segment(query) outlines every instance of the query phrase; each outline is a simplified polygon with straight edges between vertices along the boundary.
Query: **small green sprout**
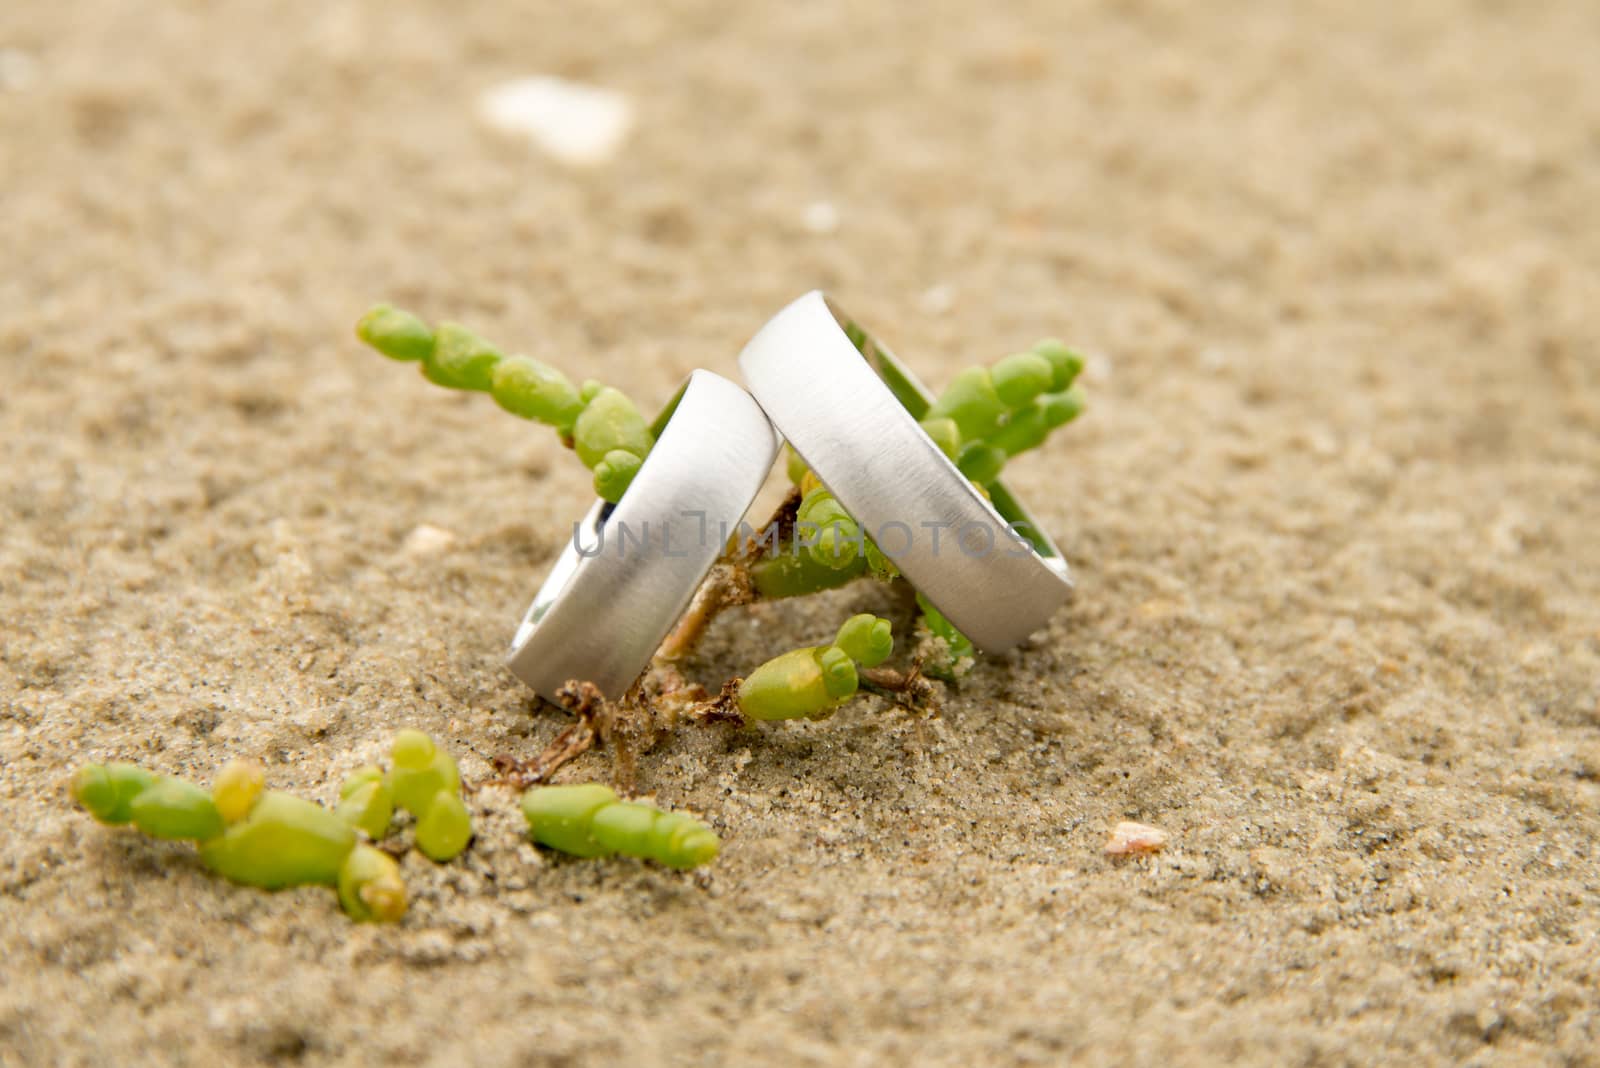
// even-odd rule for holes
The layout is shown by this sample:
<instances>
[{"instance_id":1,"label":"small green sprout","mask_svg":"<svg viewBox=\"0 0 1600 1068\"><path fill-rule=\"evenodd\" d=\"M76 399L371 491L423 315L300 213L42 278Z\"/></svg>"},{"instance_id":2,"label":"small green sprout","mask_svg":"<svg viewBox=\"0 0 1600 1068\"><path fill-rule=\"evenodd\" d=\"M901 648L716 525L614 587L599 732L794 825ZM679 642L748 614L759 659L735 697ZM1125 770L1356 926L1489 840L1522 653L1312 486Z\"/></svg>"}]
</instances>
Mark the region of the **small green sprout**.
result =
<instances>
[{"instance_id":1,"label":"small green sprout","mask_svg":"<svg viewBox=\"0 0 1600 1068\"><path fill-rule=\"evenodd\" d=\"M423 375L436 384L449 388L481 392L491 392L495 367L504 355L499 349L466 327L452 322L442 322L436 331L433 350L422 362Z\"/></svg>"},{"instance_id":2,"label":"small green sprout","mask_svg":"<svg viewBox=\"0 0 1600 1068\"><path fill-rule=\"evenodd\" d=\"M763 663L741 682L737 691L737 707L748 719L776 720L800 718L821 719L831 715L842 702L856 693L859 685L857 666L876 667L892 653L893 643L889 621L863 613L846 620L830 645L796 649Z\"/></svg>"},{"instance_id":3,"label":"small green sprout","mask_svg":"<svg viewBox=\"0 0 1600 1068\"><path fill-rule=\"evenodd\" d=\"M75 777L72 793L76 801L100 822L110 825L128 824L133 818L132 803L136 797L154 783L157 776L128 762L84 766Z\"/></svg>"},{"instance_id":4,"label":"small green sprout","mask_svg":"<svg viewBox=\"0 0 1600 1068\"><path fill-rule=\"evenodd\" d=\"M233 760L218 773L211 792L180 778L156 775L130 764L89 765L79 770L73 785L73 797L99 821L114 825L131 823L150 837L198 841L201 861L212 871L232 881L269 890L314 883L338 887L346 910L357 920L397 921L406 909L405 890L393 861L379 853L379 861L359 847L355 831L335 814L290 795L264 789L264 771L256 764Z\"/></svg>"},{"instance_id":5,"label":"small green sprout","mask_svg":"<svg viewBox=\"0 0 1600 1068\"><path fill-rule=\"evenodd\" d=\"M770 563L752 568L752 577L758 590L768 597L794 596L830 588L869 571L884 582L899 576L898 570L843 506L811 471L792 453L788 468L802 496L795 512L797 541L814 567Z\"/></svg>"},{"instance_id":6,"label":"small green sprout","mask_svg":"<svg viewBox=\"0 0 1600 1068\"><path fill-rule=\"evenodd\" d=\"M470 818L460 797L460 782L454 761L419 732L405 731L395 740L396 769L387 775L372 765L355 770L344 783L338 808L332 811L283 792L266 790L264 770L252 762L234 760L220 769L209 791L182 779L155 774L128 763L87 765L75 776L72 796L101 823L132 824L151 837L196 840L201 861L212 871L232 881L269 890L312 884L336 887L343 909L358 921L395 922L406 911L406 892L395 860L361 841L361 833L375 839L385 835L392 815L396 788L418 820L417 847L440 862L461 853L472 836Z\"/></svg>"},{"instance_id":7,"label":"small green sprout","mask_svg":"<svg viewBox=\"0 0 1600 1068\"><path fill-rule=\"evenodd\" d=\"M592 858L620 854L654 861L683 871L711 862L721 847L716 832L684 814L664 811L647 803L622 801L612 789L599 784L536 787L525 793L520 804L534 842L579 857Z\"/></svg>"},{"instance_id":8,"label":"small green sprout","mask_svg":"<svg viewBox=\"0 0 1600 1068\"><path fill-rule=\"evenodd\" d=\"M250 761L235 759L228 762L218 773L213 782L212 798L225 824L232 825L246 818L252 810L265 788L265 771L260 765Z\"/></svg>"},{"instance_id":9,"label":"small green sprout","mask_svg":"<svg viewBox=\"0 0 1600 1068\"><path fill-rule=\"evenodd\" d=\"M204 841L215 837L224 830L224 821L209 792L198 786L178 778L159 776L151 785L134 797L130 805L133 825L148 836L164 839Z\"/></svg>"},{"instance_id":10,"label":"small green sprout","mask_svg":"<svg viewBox=\"0 0 1600 1068\"><path fill-rule=\"evenodd\" d=\"M976 654L974 643L959 631L929 602L919 592L917 599L922 621L929 635L931 650L923 659L923 670L930 676L947 681L955 681L970 669Z\"/></svg>"},{"instance_id":11,"label":"small green sprout","mask_svg":"<svg viewBox=\"0 0 1600 1068\"><path fill-rule=\"evenodd\" d=\"M1077 418L1083 412L1084 400L1081 389L1074 387L1063 391L1041 396L1022 408L1013 412L1007 421L985 440L988 445L1004 452L1008 459L1042 444L1051 431Z\"/></svg>"},{"instance_id":12,"label":"small green sprout","mask_svg":"<svg viewBox=\"0 0 1600 1068\"><path fill-rule=\"evenodd\" d=\"M396 360L405 362L426 361L433 356L435 345L434 332L419 318L412 314L381 303L371 309L357 324L358 337L384 355Z\"/></svg>"},{"instance_id":13,"label":"small green sprout","mask_svg":"<svg viewBox=\"0 0 1600 1068\"><path fill-rule=\"evenodd\" d=\"M205 790L184 780L153 774L130 764L86 765L74 779L73 794L76 800L101 822L114 825L131 823L144 833L156 838L198 840L213 837L223 831L223 819L211 797Z\"/></svg>"},{"instance_id":14,"label":"small green sprout","mask_svg":"<svg viewBox=\"0 0 1600 1068\"><path fill-rule=\"evenodd\" d=\"M426 855L439 863L452 859L465 849L472 837L470 816L460 796L460 779L455 761L426 735L416 730L403 730L397 734L391 749L392 767L383 780L393 799L393 804L410 812L416 819L416 845Z\"/></svg>"},{"instance_id":15,"label":"small green sprout","mask_svg":"<svg viewBox=\"0 0 1600 1068\"><path fill-rule=\"evenodd\" d=\"M1047 360L1051 366L1051 381L1042 393L1059 393L1072 387L1085 366L1085 359L1056 338L1043 338L1033 344L1031 351Z\"/></svg>"},{"instance_id":16,"label":"small green sprout","mask_svg":"<svg viewBox=\"0 0 1600 1068\"><path fill-rule=\"evenodd\" d=\"M454 760L422 732L408 729L397 733L391 745L392 768L385 777L396 805L418 816L428 808L438 792L460 792L459 774Z\"/></svg>"},{"instance_id":17,"label":"small green sprout","mask_svg":"<svg viewBox=\"0 0 1600 1068\"><path fill-rule=\"evenodd\" d=\"M334 813L347 823L366 834L372 841L379 841L387 835L395 807L392 791L385 780L383 771L375 765L365 765L350 773L341 786L340 797Z\"/></svg>"},{"instance_id":18,"label":"small green sprout","mask_svg":"<svg viewBox=\"0 0 1600 1068\"><path fill-rule=\"evenodd\" d=\"M808 547L811 556L819 563L836 570L848 569L864 552L865 538L860 526L826 488L819 485L802 499L796 514L797 522L805 529L813 529L815 536Z\"/></svg>"},{"instance_id":19,"label":"small green sprout","mask_svg":"<svg viewBox=\"0 0 1600 1068\"><path fill-rule=\"evenodd\" d=\"M432 860L442 863L451 860L467 848L473 836L471 817L460 795L440 792L430 807L418 818L415 834L416 846Z\"/></svg>"},{"instance_id":20,"label":"small green sprout","mask_svg":"<svg viewBox=\"0 0 1600 1068\"><path fill-rule=\"evenodd\" d=\"M956 424L962 442L981 439L998 427L1009 410L1006 404L999 398L989 371L981 367L969 367L960 372L940 396L925 418L932 419L948 419Z\"/></svg>"},{"instance_id":21,"label":"small green sprout","mask_svg":"<svg viewBox=\"0 0 1600 1068\"><path fill-rule=\"evenodd\" d=\"M922 429L941 451L952 461L956 460L961 448L962 442L960 428L954 420L946 417L930 417L921 421Z\"/></svg>"},{"instance_id":22,"label":"small green sprout","mask_svg":"<svg viewBox=\"0 0 1600 1068\"><path fill-rule=\"evenodd\" d=\"M747 565L752 588L761 598L778 599L806 595L843 586L867 573L867 556L858 556L848 565L837 568L818 560L810 548L801 552L784 552L758 557Z\"/></svg>"},{"instance_id":23,"label":"small green sprout","mask_svg":"<svg viewBox=\"0 0 1600 1068\"><path fill-rule=\"evenodd\" d=\"M1009 458L1041 444L1052 430L1074 419L1083 409L1082 393L1072 388L1085 363L1082 357L1053 338L1038 341L1029 351L1008 356L988 368L973 367L960 372L924 415L920 424L971 481L982 487L995 481ZM951 441L950 425L956 429L956 439Z\"/></svg>"},{"instance_id":24,"label":"small green sprout","mask_svg":"<svg viewBox=\"0 0 1600 1068\"><path fill-rule=\"evenodd\" d=\"M593 471L596 493L604 499L617 501L631 482L654 443L653 437L634 403L618 390L587 381L582 394L586 404L574 423L573 436L578 457Z\"/></svg>"},{"instance_id":25,"label":"small green sprout","mask_svg":"<svg viewBox=\"0 0 1600 1068\"><path fill-rule=\"evenodd\" d=\"M455 761L422 732L401 730L392 746L394 766L387 774L372 764L354 770L341 786L340 801L333 811L283 792L266 790L264 769L252 762L233 760L218 771L210 791L182 779L159 775L127 763L95 764L80 769L71 785L74 798L102 824L131 824L154 838L196 840L203 864L230 881L270 890L313 883L336 888L344 910L358 921L395 922L406 911L406 893L396 861L362 841L386 836L396 803L415 815L417 848L436 861L447 861L463 851L472 838L471 818L460 796L461 784Z\"/></svg>"},{"instance_id":26,"label":"small green sprout","mask_svg":"<svg viewBox=\"0 0 1600 1068\"><path fill-rule=\"evenodd\" d=\"M340 869L357 842L356 831L326 808L283 792L268 790L261 795L247 817L227 828L223 835L201 843L200 856L207 867L232 881L269 890L308 884L336 886Z\"/></svg>"},{"instance_id":27,"label":"small green sprout","mask_svg":"<svg viewBox=\"0 0 1600 1068\"><path fill-rule=\"evenodd\" d=\"M580 390L558 370L530 357L507 354L461 324L446 322L433 331L418 316L380 303L357 322L356 333L362 341L392 359L420 363L424 378L448 388L490 393L502 408L519 416L551 426L593 472L596 495L614 503L620 500L654 443L653 433L633 402L622 392L597 382L585 382Z\"/></svg>"},{"instance_id":28,"label":"small green sprout","mask_svg":"<svg viewBox=\"0 0 1600 1068\"><path fill-rule=\"evenodd\" d=\"M359 922L396 922L403 917L407 907L406 889L401 878L399 866L390 856L367 844L357 844L341 867L337 884L339 899L346 913Z\"/></svg>"},{"instance_id":29,"label":"small green sprout","mask_svg":"<svg viewBox=\"0 0 1600 1068\"><path fill-rule=\"evenodd\" d=\"M528 356L512 356L502 359L495 369L491 381L491 392L496 402L504 409L523 418L544 423L555 429L564 438L572 437L576 421L585 408L585 401L576 387L558 370Z\"/></svg>"},{"instance_id":30,"label":"small green sprout","mask_svg":"<svg viewBox=\"0 0 1600 1068\"><path fill-rule=\"evenodd\" d=\"M956 458L957 467L975 486L984 487L998 478L1008 457L1003 450L985 441L973 441L962 446Z\"/></svg>"}]
</instances>

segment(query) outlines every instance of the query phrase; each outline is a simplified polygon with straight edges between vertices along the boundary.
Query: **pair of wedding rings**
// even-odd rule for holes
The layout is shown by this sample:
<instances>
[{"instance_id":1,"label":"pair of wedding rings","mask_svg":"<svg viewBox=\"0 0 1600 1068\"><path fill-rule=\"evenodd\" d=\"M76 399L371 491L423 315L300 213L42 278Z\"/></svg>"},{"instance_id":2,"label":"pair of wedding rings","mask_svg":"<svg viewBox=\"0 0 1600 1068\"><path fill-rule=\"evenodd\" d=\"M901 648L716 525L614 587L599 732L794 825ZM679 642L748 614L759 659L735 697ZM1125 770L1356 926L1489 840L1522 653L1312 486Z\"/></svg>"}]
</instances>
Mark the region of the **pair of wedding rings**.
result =
<instances>
[{"instance_id":1,"label":"pair of wedding rings","mask_svg":"<svg viewBox=\"0 0 1600 1068\"><path fill-rule=\"evenodd\" d=\"M547 700L569 680L590 681L609 697L619 697L638 679L741 523L778 457L784 439L911 584L981 651L1001 653L1044 625L1071 593L1070 571L1054 543L999 481L985 495L964 476L917 423L935 399L900 362L821 292L811 292L779 312L745 347L738 360L750 392L709 371L694 370L657 420L655 443L620 502L597 501L577 527L517 630L507 662L513 672ZM795 545L773 544L774 552L800 551Z\"/></svg>"}]
</instances>

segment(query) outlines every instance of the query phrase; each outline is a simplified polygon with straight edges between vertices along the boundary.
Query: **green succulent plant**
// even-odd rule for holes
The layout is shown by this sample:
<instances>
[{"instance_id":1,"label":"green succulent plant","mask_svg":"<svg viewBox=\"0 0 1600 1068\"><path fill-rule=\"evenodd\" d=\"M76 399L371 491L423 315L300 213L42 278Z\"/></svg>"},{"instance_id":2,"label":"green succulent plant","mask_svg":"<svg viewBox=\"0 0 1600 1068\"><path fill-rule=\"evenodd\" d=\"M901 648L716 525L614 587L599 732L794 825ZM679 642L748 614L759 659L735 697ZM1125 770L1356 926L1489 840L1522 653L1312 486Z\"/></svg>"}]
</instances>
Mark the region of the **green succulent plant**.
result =
<instances>
[{"instance_id":1,"label":"green succulent plant","mask_svg":"<svg viewBox=\"0 0 1600 1068\"><path fill-rule=\"evenodd\" d=\"M591 380L578 387L559 371L531 357L506 353L460 324L446 322L433 329L415 315L384 304L373 308L357 323L357 336L380 353L399 361L419 363L425 379L448 388L489 393L501 407L515 415L550 426L592 472L596 495L613 503L620 500L654 443L654 437L635 404L621 391Z\"/></svg>"},{"instance_id":2,"label":"green succulent plant","mask_svg":"<svg viewBox=\"0 0 1600 1068\"><path fill-rule=\"evenodd\" d=\"M155 838L196 840L203 865L233 882L270 890L311 883L336 887L345 910L357 920L387 922L399 921L406 909L406 892L395 861L361 843L356 830L332 811L288 794L264 789L264 774L258 765L235 760L220 770L210 791L180 778L155 774L127 763L93 764L81 768L73 781L73 797L100 822L112 825L129 824Z\"/></svg>"},{"instance_id":3,"label":"green succulent plant","mask_svg":"<svg viewBox=\"0 0 1600 1068\"><path fill-rule=\"evenodd\" d=\"M745 677L737 690L738 710L752 720L821 719L830 716L840 704L855 694L859 686L858 667L876 667L892 654L893 640L889 621L867 613L848 618L829 645L795 649L765 662Z\"/></svg>"},{"instance_id":4,"label":"green succulent plant","mask_svg":"<svg viewBox=\"0 0 1600 1068\"><path fill-rule=\"evenodd\" d=\"M373 764L356 769L341 785L339 802L332 811L290 794L266 789L264 769L250 761L234 760L220 769L209 791L183 779L156 774L129 763L92 764L79 769L72 786L73 798L95 818L108 825L130 824L153 838L195 840L205 867L234 882L270 890L309 884L334 886L347 913L359 921L394 922L406 911L406 892L395 860L365 842L386 837L397 806L416 817L416 847L435 861L445 862L462 853L472 838L471 820L460 795L460 779L454 760L423 733L406 729L396 736L391 753L394 765L387 773Z\"/></svg>"},{"instance_id":5,"label":"green succulent plant","mask_svg":"<svg viewBox=\"0 0 1600 1068\"><path fill-rule=\"evenodd\" d=\"M624 855L653 861L675 869L689 869L709 863L720 852L719 838L710 828L686 815L665 811L647 803L621 800L611 788L600 784L586 784L537 787L525 793L520 804L532 839L537 843L574 856L588 858Z\"/></svg>"}]
</instances>

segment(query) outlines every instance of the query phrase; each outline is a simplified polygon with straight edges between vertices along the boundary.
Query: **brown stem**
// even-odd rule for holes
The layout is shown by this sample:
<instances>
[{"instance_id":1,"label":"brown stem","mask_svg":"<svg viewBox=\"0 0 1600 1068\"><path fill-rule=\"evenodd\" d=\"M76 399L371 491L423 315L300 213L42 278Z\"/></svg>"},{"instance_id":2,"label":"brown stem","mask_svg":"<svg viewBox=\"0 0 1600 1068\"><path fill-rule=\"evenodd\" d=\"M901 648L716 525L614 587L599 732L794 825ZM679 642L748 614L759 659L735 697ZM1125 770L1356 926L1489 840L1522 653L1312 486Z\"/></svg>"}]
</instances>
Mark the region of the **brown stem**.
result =
<instances>
[{"instance_id":1,"label":"brown stem","mask_svg":"<svg viewBox=\"0 0 1600 1068\"><path fill-rule=\"evenodd\" d=\"M655 653L656 661L674 661L686 657L699 642L712 620L726 608L752 602L756 595L748 570L739 559L717 563L698 589L689 607Z\"/></svg>"},{"instance_id":2,"label":"brown stem","mask_svg":"<svg viewBox=\"0 0 1600 1068\"><path fill-rule=\"evenodd\" d=\"M768 526L775 527L779 545L792 540L796 527L798 510L803 496L799 486L791 488L768 522ZM753 558L755 542L746 545L746 552L751 553Z\"/></svg>"},{"instance_id":3,"label":"brown stem","mask_svg":"<svg viewBox=\"0 0 1600 1068\"><path fill-rule=\"evenodd\" d=\"M591 749L599 739L596 721L603 715L606 703L598 688L587 682L570 680L555 693L556 701L575 715L575 721L560 732L535 759L526 761L506 755L493 757L492 763L506 783L519 790L547 782L562 766Z\"/></svg>"},{"instance_id":4,"label":"brown stem","mask_svg":"<svg viewBox=\"0 0 1600 1068\"><path fill-rule=\"evenodd\" d=\"M736 550L724 554L699 587L689 607L658 649L654 658L657 663L679 660L687 656L698 643L713 620L726 608L753 603L759 597L749 572L749 566L759 556L761 541L747 538ZM799 488L792 488L763 528L776 527L778 542L792 537L800 496Z\"/></svg>"},{"instance_id":5,"label":"brown stem","mask_svg":"<svg viewBox=\"0 0 1600 1068\"><path fill-rule=\"evenodd\" d=\"M523 761L507 755L499 755L493 758L492 764L500 774L501 780L519 790L545 783L564 765L593 747L597 739L592 723L584 718L569 725L532 761Z\"/></svg>"},{"instance_id":6,"label":"brown stem","mask_svg":"<svg viewBox=\"0 0 1600 1068\"><path fill-rule=\"evenodd\" d=\"M698 704L707 700L708 696L704 687L687 679L675 663L658 660L653 663L639 683L641 698L647 701L654 710L656 719L669 728Z\"/></svg>"},{"instance_id":7,"label":"brown stem","mask_svg":"<svg viewBox=\"0 0 1600 1068\"><path fill-rule=\"evenodd\" d=\"M918 711L932 711L937 709L937 693L934 686L922 673L920 662L915 662L907 672L885 667L859 669L860 689L890 698L902 707Z\"/></svg>"},{"instance_id":8,"label":"brown stem","mask_svg":"<svg viewBox=\"0 0 1600 1068\"><path fill-rule=\"evenodd\" d=\"M705 724L722 723L745 724L746 719L739 707L737 694L743 679L734 678L727 681L720 692L716 697L699 701L687 708L684 713L694 721Z\"/></svg>"}]
</instances>

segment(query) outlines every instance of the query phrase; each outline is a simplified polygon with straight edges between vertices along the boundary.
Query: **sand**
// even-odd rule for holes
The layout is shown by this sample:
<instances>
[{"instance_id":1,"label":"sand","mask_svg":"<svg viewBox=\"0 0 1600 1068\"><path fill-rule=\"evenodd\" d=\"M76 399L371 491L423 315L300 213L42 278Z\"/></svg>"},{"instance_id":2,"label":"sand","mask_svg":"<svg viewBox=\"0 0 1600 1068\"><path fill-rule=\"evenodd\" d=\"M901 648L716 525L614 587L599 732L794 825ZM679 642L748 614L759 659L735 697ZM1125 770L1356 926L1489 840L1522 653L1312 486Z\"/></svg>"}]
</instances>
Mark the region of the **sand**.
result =
<instances>
[{"instance_id":1,"label":"sand","mask_svg":"<svg viewBox=\"0 0 1600 1068\"><path fill-rule=\"evenodd\" d=\"M0 1063L808 1063L1600 1064L1600 63L1600 9L1589 3L1061 4L671 4L174 3L13 1L0 7L0 344L5 452L0 541ZM984 662L929 721L865 699L818 725L685 730L641 761L641 788L714 824L725 853L704 875L544 856L520 840L512 793L477 791L478 844L452 866L407 858L414 910L399 929L354 926L319 887L268 895L210 878L189 850L94 825L65 796L75 766L115 756L203 779L234 754L264 761L272 784L324 801L402 725L432 731L480 781L496 753L533 754L564 725L499 665L515 620L588 496L587 475L550 435L363 351L350 326L372 300L391 298L660 403L691 367L734 374L737 349L785 301L824 285L932 382L1054 332L1095 354L1085 379L1092 411L1011 476L1066 549L1080 584L1075 602L1023 650ZM637 114L615 157L574 169L475 117L482 91L543 74L626 93ZM726 615L690 668L709 684L828 631L850 609L904 606L863 585L824 599ZM1123 819L1168 832L1163 853L1112 860L1101 844ZM608 756L594 754L571 773L605 778Z\"/></svg>"}]
</instances>

